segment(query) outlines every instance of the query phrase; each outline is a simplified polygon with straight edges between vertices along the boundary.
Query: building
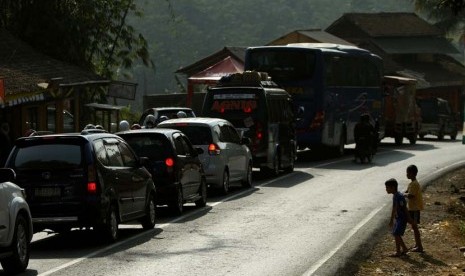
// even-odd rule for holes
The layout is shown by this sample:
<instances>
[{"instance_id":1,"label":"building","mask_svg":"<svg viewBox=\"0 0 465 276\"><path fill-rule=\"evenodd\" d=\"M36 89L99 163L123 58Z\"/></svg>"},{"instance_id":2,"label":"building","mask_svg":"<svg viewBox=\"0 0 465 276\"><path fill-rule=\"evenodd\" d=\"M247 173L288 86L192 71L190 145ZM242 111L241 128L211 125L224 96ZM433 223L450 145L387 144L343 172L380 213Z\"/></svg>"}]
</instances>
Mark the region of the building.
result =
<instances>
[{"instance_id":1,"label":"building","mask_svg":"<svg viewBox=\"0 0 465 276\"><path fill-rule=\"evenodd\" d=\"M270 42L265 45L286 45L292 43L328 43L348 45L354 45L346 40L340 38L320 29L308 29L306 30L296 30L282 36Z\"/></svg>"},{"instance_id":2,"label":"building","mask_svg":"<svg viewBox=\"0 0 465 276\"><path fill-rule=\"evenodd\" d=\"M460 113L463 109L462 102L464 87L465 67L450 55L458 53L457 49L445 38L445 34L438 28L412 13L347 13L331 24L325 31L359 46L369 50L383 58L385 74L417 79L417 97L434 96L441 97L449 100L455 112Z\"/></svg>"},{"instance_id":3,"label":"building","mask_svg":"<svg viewBox=\"0 0 465 276\"><path fill-rule=\"evenodd\" d=\"M56 133L77 131L81 130L86 123L98 123L109 129L112 124L106 115L100 116L98 121L90 121L95 119L93 112L105 110L112 112L114 107L108 108L104 105L85 106L94 100L93 96L102 91L112 91L116 94L121 91L121 83L117 83L112 90L112 82L91 72L55 59L40 53L5 30L0 29L0 123L9 125L11 140L23 136L31 130Z\"/></svg>"}]
</instances>

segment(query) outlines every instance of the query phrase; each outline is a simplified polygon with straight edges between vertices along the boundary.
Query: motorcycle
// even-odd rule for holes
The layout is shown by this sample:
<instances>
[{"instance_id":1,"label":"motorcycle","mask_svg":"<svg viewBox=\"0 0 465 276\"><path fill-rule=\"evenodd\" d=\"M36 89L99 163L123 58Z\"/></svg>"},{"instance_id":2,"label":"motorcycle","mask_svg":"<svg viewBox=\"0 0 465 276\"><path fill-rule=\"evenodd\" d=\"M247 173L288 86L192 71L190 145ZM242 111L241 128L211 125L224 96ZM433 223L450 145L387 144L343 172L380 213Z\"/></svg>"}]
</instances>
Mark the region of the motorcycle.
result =
<instances>
[{"instance_id":1,"label":"motorcycle","mask_svg":"<svg viewBox=\"0 0 465 276\"><path fill-rule=\"evenodd\" d=\"M358 141L356 142L355 153L355 161L359 160L361 164L367 163L371 163L375 152L374 141L375 140L371 137L359 137Z\"/></svg>"}]
</instances>

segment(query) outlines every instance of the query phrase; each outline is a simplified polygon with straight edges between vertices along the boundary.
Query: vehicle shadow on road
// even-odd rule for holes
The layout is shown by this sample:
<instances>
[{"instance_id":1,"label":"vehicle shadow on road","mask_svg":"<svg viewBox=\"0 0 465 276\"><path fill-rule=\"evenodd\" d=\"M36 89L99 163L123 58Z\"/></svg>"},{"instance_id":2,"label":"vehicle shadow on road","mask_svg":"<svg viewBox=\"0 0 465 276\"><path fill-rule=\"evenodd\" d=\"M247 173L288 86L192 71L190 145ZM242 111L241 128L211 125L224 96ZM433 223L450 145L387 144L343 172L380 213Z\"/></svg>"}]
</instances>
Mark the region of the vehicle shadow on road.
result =
<instances>
[{"instance_id":1,"label":"vehicle shadow on road","mask_svg":"<svg viewBox=\"0 0 465 276\"><path fill-rule=\"evenodd\" d=\"M311 174L301 171L295 171L291 174L285 176L287 176L285 180L286 181L272 181L266 184L266 187L285 188L290 188L301 183L311 179L315 177ZM280 174L280 176L284 176L286 174Z\"/></svg>"},{"instance_id":2,"label":"vehicle shadow on road","mask_svg":"<svg viewBox=\"0 0 465 276\"><path fill-rule=\"evenodd\" d=\"M31 243L31 254L30 259L49 259L64 258L73 259L82 257L92 252L100 250L113 244L102 241L102 237L93 230L74 230L67 233L59 234L54 234L49 237ZM116 252L127 250L127 249L144 243L152 239L155 239L157 235L161 233L163 229L157 228L149 230L144 230L137 225L133 229L130 224L120 229L120 237L116 242L117 246L111 248L112 253L105 251L99 254L99 256L106 255L110 255ZM130 242L124 242L128 239L137 235L138 235L138 239L134 239Z\"/></svg>"},{"instance_id":3,"label":"vehicle shadow on road","mask_svg":"<svg viewBox=\"0 0 465 276\"><path fill-rule=\"evenodd\" d=\"M389 152L395 152L395 154L388 154L390 155L385 154L381 151L374 155L373 160L368 163L362 163L358 160L356 161L353 154L351 156L353 157L348 160L346 159L328 163L323 166L317 167L320 169L345 170L352 170L357 171L369 169L373 167L383 167L400 161L405 160L414 156L413 154L400 151L393 150L389 150Z\"/></svg>"}]
</instances>

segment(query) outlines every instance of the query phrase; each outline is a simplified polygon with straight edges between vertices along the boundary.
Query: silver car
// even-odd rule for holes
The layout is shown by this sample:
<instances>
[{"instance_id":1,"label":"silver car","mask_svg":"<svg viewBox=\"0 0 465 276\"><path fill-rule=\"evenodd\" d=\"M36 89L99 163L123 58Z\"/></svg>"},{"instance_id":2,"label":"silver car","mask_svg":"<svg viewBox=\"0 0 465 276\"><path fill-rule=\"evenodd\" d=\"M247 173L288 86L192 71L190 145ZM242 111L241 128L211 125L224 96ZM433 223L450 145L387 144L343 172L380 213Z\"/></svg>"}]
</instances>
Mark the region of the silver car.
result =
<instances>
[{"instance_id":1,"label":"silver car","mask_svg":"<svg viewBox=\"0 0 465 276\"><path fill-rule=\"evenodd\" d=\"M25 198L25 191L10 181L15 180L15 174L12 169L2 168L0 170L0 262L4 270L8 274L16 274L25 271L29 263L30 249L30 244L33 234L31 215L28 205Z\"/></svg>"},{"instance_id":2,"label":"silver car","mask_svg":"<svg viewBox=\"0 0 465 276\"><path fill-rule=\"evenodd\" d=\"M222 194L227 194L229 190L231 182L240 181L244 187L252 187L252 154L247 146L250 142L250 138L241 138L234 126L227 120L216 118L184 118L168 120L160 123L156 128L171 128L180 130L187 135L192 144L196 147L200 147L205 151L199 157L203 165L209 187L215 188L220 190Z\"/></svg>"}]
</instances>

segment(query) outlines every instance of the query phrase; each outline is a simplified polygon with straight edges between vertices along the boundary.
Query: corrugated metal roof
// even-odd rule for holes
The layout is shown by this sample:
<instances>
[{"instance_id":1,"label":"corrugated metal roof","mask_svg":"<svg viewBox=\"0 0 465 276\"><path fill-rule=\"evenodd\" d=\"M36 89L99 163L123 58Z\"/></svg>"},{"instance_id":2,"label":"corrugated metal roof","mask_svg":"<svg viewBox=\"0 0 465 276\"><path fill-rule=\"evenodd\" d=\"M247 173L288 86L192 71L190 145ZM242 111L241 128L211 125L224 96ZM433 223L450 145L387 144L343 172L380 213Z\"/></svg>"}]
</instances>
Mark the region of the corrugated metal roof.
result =
<instances>
[{"instance_id":1,"label":"corrugated metal roof","mask_svg":"<svg viewBox=\"0 0 465 276\"><path fill-rule=\"evenodd\" d=\"M444 38L440 37L387 37L383 38L375 38L371 41L384 51L389 54L421 54L425 53L436 54L453 54L458 53L458 50L448 41Z\"/></svg>"},{"instance_id":2,"label":"corrugated metal roof","mask_svg":"<svg viewBox=\"0 0 465 276\"><path fill-rule=\"evenodd\" d=\"M36 91L40 89L38 83L47 83L54 79L58 85L73 85L99 83L101 84L107 80L89 71L52 58L40 53L25 43L13 36L5 30L0 29L0 78L4 78L5 90L7 95Z\"/></svg>"},{"instance_id":3,"label":"corrugated metal roof","mask_svg":"<svg viewBox=\"0 0 465 276\"><path fill-rule=\"evenodd\" d=\"M330 43L348 45L353 45L353 44L347 41L322 30L298 30L297 32L308 37L312 38L317 41L323 43Z\"/></svg>"},{"instance_id":4,"label":"corrugated metal roof","mask_svg":"<svg viewBox=\"0 0 465 276\"><path fill-rule=\"evenodd\" d=\"M426 35L433 36L438 36L443 34L441 30L418 16L414 13L347 13L332 24L337 24L338 21L344 18L351 22L367 33L369 35L373 37L386 36L422 36Z\"/></svg>"},{"instance_id":5,"label":"corrugated metal roof","mask_svg":"<svg viewBox=\"0 0 465 276\"><path fill-rule=\"evenodd\" d=\"M205 69L213 65L227 57L230 56L234 57L237 60L244 63L245 59L245 52L247 47L228 47L228 46L213 54L194 63L186 66L176 71L176 73L186 74L188 77Z\"/></svg>"}]
</instances>

